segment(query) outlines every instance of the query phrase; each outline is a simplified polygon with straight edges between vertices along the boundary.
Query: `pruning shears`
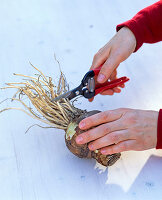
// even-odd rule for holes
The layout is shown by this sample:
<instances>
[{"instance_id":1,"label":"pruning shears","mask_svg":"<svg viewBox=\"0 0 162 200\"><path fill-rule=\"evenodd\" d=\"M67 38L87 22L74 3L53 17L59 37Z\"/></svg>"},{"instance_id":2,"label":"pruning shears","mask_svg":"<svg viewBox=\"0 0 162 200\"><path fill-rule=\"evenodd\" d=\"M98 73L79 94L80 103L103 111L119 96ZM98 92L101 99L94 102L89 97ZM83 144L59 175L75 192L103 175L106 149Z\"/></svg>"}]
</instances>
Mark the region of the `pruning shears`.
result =
<instances>
[{"instance_id":1,"label":"pruning shears","mask_svg":"<svg viewBox=\"0 0 162 200\"><path fill-rule=\"evenodd\" d=\"M81 84L77 87L67 92L60 95L53 99L51 100L53 101L57 101L61 99L62 98L66 98L70 100L80 95L84 96L85 98L89 99L104 91L109 89L113 89L114 88L122 85L130 79L126 77L125 76L118 79L116 79L112 81L108 81L102 84L95 84L95 80L94 77L98 75L100 71L102 66L99 67L94 69L87 72L84 76L81 82Z\"/></svg>"}]
</instances>

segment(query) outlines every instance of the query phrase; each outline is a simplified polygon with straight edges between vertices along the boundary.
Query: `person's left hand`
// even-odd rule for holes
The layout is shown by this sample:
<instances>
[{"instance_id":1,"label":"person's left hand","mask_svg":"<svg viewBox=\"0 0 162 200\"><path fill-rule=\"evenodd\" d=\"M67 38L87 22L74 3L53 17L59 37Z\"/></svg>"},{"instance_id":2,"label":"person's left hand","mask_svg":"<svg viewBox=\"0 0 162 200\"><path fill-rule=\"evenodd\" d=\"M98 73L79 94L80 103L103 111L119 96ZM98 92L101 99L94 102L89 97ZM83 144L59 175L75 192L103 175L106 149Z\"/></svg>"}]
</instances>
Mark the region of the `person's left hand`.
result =
<instances>
[{"instance_id":1,"label":"person's left hand","mask_svg":"<svg viewBox=\"0 0 162 200\"><path fill-rule=\"evenodd\" d=\"M156 147L157 139L157 129L158 111L149 111L130 109L122 108L120 109L112 110L99 113L82 120L79 124L79 128L83 130L91 129L81 134L76 138L76 143L80 144L90 143L88 146L90 150L100 150L101 153L105 155L110 154L131 150L135 150L140 151L150 149Z\"/></svg>"}]
</instances>

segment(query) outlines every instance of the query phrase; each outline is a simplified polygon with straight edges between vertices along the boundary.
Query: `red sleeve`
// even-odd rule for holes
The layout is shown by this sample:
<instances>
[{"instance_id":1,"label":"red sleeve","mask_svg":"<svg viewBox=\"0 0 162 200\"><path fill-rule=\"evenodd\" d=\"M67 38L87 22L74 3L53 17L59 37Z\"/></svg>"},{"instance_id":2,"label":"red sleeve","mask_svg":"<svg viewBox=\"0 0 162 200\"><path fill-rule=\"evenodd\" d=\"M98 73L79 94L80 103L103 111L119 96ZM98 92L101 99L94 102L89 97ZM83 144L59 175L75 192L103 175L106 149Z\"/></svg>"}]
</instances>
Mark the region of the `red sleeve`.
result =
<instances>
[{"instance_id":1,"label":"red sleeve","mask_svg":"<svg viewBox=\"0 0 162 200\"><path fill-rule=\"evenodd\" d=\"M132 19L125 22L116 26L117 31L118 31L123 27L125 26L129 28L134 34L136 38L137 43L135 51L136 51L141 47L143 43L155 43L161 41L162 41L162 0L161 0L150 6L145 8L136 14Z\"/></svg>"},{"instance_id":2,"label":"red sleeve","mask_svg":"<svg viewBox=\"0 0 162 200\"><path fill-rule=\"evenodd\" d=\"M158 119L157 134L157 142L156 149L162 149L162 109L160 109Z\"/></svg>"}]
</instances>

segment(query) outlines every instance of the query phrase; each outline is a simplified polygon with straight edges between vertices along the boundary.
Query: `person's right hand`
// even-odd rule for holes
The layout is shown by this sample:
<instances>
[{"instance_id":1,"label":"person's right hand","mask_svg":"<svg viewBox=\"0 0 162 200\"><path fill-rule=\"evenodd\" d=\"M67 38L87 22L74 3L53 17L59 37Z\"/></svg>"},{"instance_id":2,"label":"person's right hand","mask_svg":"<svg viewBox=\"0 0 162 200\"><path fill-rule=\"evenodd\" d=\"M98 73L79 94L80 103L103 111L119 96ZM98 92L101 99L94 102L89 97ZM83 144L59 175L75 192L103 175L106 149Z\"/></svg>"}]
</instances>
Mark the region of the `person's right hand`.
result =
<instances>
[{"instance_id":1,"label":"person's right hand","mask_svg":"<svg viewBox=\"0 0 162 200\"><path fill-rule=\"evenodd\" d=\"M136 46L136 39L134 35L130 29L126 27L122 27L116 34L109 42L96 53L93 59L92 65L90 69L93 69L103 65L99 74L97 78L97 82L99 83L103 83L108 80L112 81L113 80L117 79L117 70L116 70L120 63L127 59L134 51ZM113 95L115 91L117 94L121 91L119 87L110 90L110 89L105 91L100 94L105 95ZM93 98L89 100L90 101L94 100L93 99ZM124 87L124 84L123 86L120 87Z\"/></svg>"}]
</instances>

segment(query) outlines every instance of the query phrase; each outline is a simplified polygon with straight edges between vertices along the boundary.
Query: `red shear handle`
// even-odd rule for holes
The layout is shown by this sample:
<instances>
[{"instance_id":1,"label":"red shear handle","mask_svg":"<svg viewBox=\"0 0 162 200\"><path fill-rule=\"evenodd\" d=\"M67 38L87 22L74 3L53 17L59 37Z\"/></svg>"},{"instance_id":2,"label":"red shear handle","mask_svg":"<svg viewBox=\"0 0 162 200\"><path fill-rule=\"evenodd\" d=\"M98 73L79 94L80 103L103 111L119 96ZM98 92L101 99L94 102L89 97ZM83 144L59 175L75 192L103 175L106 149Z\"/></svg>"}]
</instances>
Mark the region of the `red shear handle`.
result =
<instances>
[{"instance_id":1,"label":"red shear handle","mask_svg":"<svg viewBox=\"0 0 162 200\"><path fill-rule=\"evenodd\" d=\"M93 70L96 77L99 73L103 65L102 65L98 67L94 69Z\"/></svg>"},{"instance_id":2,"label":"red shear handle","mask_svg":"<svg viewBox=\"0 0 162 200\"><path fill-rule=\"evenodd\" d=\"M114 87L120 86L129 80L130 79L126 77L122 77L120 78L112 81L108 81L105 83L96 85L95 90L95 95L96 95L106 90L116 88Z\"/></svg>"}]
</instances>

